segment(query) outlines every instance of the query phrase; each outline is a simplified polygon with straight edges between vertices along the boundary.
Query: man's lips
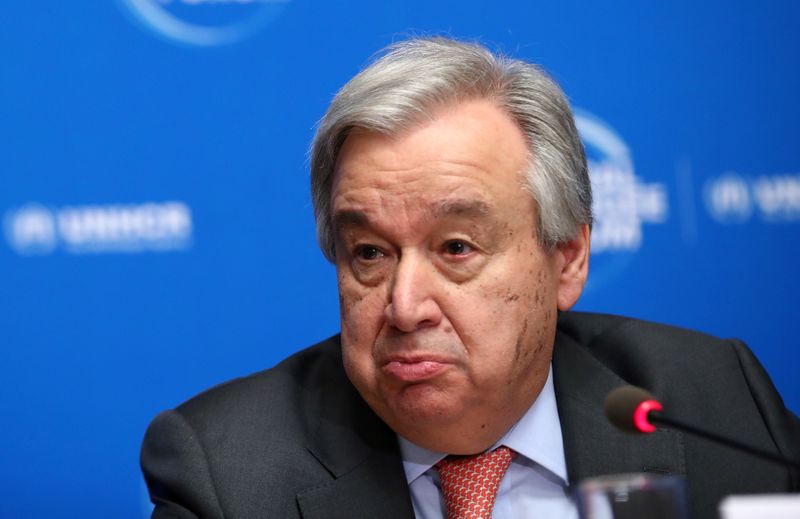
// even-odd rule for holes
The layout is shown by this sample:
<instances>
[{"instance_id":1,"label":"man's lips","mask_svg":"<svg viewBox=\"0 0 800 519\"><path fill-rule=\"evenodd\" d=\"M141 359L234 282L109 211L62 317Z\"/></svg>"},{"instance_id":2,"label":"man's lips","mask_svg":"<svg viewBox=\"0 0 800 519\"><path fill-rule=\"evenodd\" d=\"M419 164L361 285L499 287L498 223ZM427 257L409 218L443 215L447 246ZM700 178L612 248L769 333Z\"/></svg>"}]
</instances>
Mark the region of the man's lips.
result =
<instances>
[{"instance_id":1,"label":"man's lips","mask_svg":"<svg viewBox=\"0 0 800 519\"><path fill-rule=\"evenodd\" d=\"M452 363L443 358L435 357L422 356L420 357L398 357L390 358L382 367L383 373L402 382L418 382L433 378L438 375Z\"/></svg>"}]
</instances>

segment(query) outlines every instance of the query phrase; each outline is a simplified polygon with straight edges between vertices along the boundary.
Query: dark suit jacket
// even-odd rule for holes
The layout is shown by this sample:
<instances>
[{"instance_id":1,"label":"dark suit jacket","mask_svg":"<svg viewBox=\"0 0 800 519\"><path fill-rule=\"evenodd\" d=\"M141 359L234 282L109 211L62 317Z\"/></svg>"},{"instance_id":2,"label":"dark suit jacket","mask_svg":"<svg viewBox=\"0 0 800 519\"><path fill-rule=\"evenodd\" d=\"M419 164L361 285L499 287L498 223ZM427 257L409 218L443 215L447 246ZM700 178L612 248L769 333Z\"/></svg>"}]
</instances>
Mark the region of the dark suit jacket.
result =
<instances>
[{"instance_id":1,"label":"dark suit jacket","mask_svg":"<svg viewBox=\"0 0 800 519\"><path fill-rule=\"evenodd\" d=\"M221 385L155 418L147 433L142 450L142 466L156 507L153 518L174 518L414 518L395 434L368 408L344 374L338 336L286 359L275 368ZM790 491L800 489L800 473L665 428L646 436L629 436L610 427L602 412L605 395L614 388L629 383L651 390L673 414L692 423L703 424L760 447L800 460L800 421L786 409L759 363L741 342L720 340L685 330L612 316L568 313L560 317L553 358L554 380L570 482L602 474L649 471L685 475L694 519L714 517L719 500L727 494Z\"/></svg>"}]
</instances>

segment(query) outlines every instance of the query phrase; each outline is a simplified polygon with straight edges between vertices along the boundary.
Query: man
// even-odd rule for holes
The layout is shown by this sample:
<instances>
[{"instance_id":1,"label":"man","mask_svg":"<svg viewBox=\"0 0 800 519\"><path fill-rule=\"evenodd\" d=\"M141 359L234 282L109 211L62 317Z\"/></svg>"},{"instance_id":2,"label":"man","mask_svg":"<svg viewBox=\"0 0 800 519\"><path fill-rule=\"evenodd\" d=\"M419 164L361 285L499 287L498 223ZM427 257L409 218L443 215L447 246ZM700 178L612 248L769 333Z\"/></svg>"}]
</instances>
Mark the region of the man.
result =
<instances>
[{"instance_id":1,"label":"man","mask_svg":"<svg viewBox=\"0 0 800 519\"><path fill-rule=\"evenodd\" d=\"M297 354L272 369L216 388L153 420L143 447L142 463L156 509L153 517L464 517L462 509L477 506L484 517L576 517L571 488L582 479L600 474L651 471L685 476L695 517L713 517L719 499L729 493L797 490L798 474L667 429L641 439L611 429L601 412L607 391L629 383L646 387L690 421L714 423L743 440L797 459L800 427L745 346L686 331L609 316L567 313L580 295L588 273L592 197L585 158L567 102L557 85L533 65L493 55L481 46L439 38L402 41L341 89L321 122L312 149L312 193L322 250L337 267L342 334ZM465 471L492 473L480 503L470 503L458 480Z\"/></svg>"}]
</instances>

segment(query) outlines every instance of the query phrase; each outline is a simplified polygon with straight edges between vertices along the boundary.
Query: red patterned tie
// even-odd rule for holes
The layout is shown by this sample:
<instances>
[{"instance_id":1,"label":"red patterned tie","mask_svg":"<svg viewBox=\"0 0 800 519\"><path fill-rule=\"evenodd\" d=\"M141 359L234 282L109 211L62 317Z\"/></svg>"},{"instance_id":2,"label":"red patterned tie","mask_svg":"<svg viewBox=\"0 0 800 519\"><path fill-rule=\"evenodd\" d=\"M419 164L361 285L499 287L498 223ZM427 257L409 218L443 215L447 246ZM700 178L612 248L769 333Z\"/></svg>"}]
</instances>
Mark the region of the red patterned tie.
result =
<instances>
[{"instance_id":1,"label":"red patterned tie","mask_svg":"<svg viewBox=\"0 0 800 519\"><path fill-rule=\"evenodd\" d=\"M440 475L442 489L447 509L447 519L490 519L500 482L511 463L514 452L509 448L502 446L496 450L473 456L449 456L436 465Z\"/></svg>"}]
</instances>

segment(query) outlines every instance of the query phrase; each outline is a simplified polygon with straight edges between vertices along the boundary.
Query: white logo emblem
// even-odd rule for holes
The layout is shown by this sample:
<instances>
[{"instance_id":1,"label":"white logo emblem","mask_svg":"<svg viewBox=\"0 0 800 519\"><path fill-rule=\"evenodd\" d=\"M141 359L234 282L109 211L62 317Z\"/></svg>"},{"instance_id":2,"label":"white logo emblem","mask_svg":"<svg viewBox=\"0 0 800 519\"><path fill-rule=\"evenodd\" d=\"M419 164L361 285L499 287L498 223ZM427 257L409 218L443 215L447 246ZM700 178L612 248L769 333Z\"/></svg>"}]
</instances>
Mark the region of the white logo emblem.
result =
<instances>
[{"instance_id":1,"label":"white logo emblem","mask_svg":"<svg viewBox=\"0 0 800 519\"><path fill-rule=\"evenodd\" d=\"M721 223L739 223L747 221L750 217L752 212L752 204L749 186L746 180L734 172L728 172L715 179L710 180L706 185L705 192L706 203L712 218Z\"/></svg>"},{"instance_id":2,"label":"white logo emblem","mask_svg":"<svg viewBox=\"0 0 800 519\"><path fill-rule=\"evenodd\" d=\"M51 211L39 204L29 204L21 208L8 212L5 219L5 232L9 245L18 253L23 255L40 254L45 254L50 252L56 247L57 243L55 220Z\"/></svg>"},{"instance_id":3,"label":"white logo emblem","mask_svg":"<svg viewBox=\"0 0 800 519\"><path fill-rule=\"evenodd\" d=\"M290 0L121 0L130 12L147 27L160 35L179 42L202 46L222 45L238 41L248 36L268 23L281 13L284 7Z\"/></svg>"},{"instance_id":4,"label":"white logo emblem","mask_svg":"<svg viewBox=\"0 0 800 519\"><path fill-rule=\"evenodd\" d=\"M669 213L665 186L657 183L645 184L635 175L630 153L625 143L606 123L584 111L576 111L576 124L586 149L593 192L595 224L592 235L592 253L611 251L637 251L642 243L642 224L647 223L664 223Z\"/></svg>"}]
</instances>

